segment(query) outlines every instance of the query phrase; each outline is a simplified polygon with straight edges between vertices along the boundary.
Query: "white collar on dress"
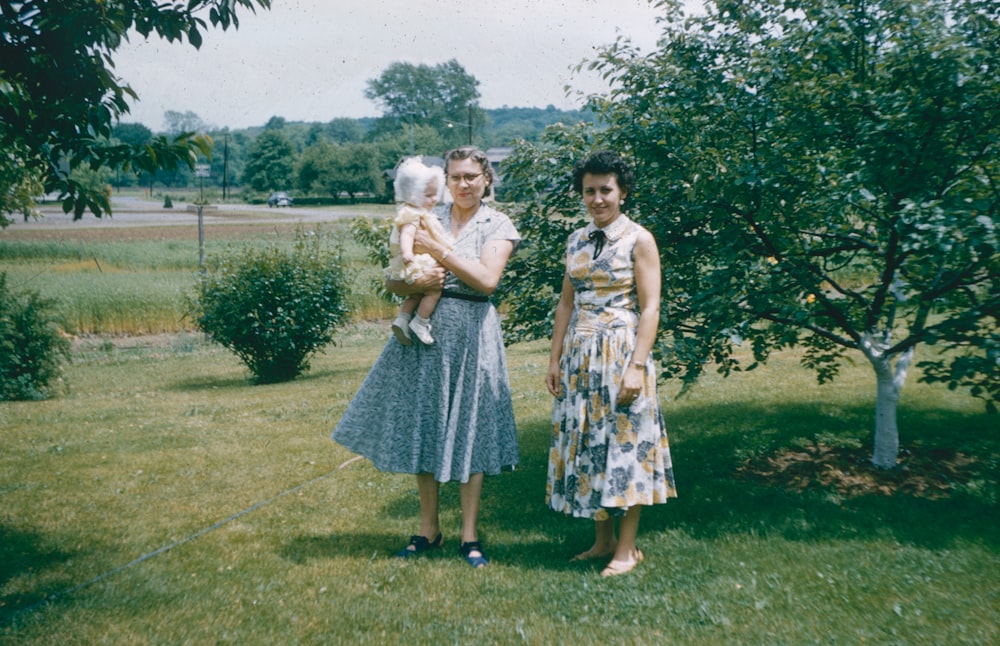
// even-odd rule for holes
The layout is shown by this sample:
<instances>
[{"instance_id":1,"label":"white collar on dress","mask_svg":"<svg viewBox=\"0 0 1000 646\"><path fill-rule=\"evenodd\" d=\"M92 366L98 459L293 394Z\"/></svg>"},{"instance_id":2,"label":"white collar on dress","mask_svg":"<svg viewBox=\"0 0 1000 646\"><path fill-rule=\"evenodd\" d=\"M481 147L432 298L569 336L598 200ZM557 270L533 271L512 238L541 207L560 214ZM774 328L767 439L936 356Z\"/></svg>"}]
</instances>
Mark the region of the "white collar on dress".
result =
<instances>
[{"instance_id":1,"label":"white collar on dress","mask_svg":"<svg viewBox=\"0 0 1000 646\"><path fill-rule=\"evenodd\" d=\"M603 231L608 240L616 240L622 237L628 228L630 220L623 212L610 224L602 229L596 226L592 220L585 229L584 235L587 236L594 231L599 230Z\"/></svg>"}]
</instances>

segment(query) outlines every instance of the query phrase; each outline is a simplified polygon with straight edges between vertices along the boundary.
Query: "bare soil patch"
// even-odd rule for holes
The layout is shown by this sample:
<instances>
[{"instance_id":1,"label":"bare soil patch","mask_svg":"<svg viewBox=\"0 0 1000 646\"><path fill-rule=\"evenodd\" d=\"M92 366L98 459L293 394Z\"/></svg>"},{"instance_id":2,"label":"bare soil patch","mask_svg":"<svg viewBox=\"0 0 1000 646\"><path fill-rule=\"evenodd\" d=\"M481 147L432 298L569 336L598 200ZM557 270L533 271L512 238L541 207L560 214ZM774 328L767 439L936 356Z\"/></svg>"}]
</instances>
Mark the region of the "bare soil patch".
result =
<instances>
[{"instance_id":1,"label":"bare soil patch","mask_svg":"<svg viewBox=\"0 0 1000 646\"><path fill-rule=\"evenodd\" d=\"M929 499L940 499L949 497L962 487L981 475L982 464L979 459L962 452L947 449L915 447L901 450L896 468L887 470L877 468L871 462L871 447L837 447L818 443L806 448L787 448L770 455L748 459L736 470L740 477L793 491L818 490L833 491L844 497L850 498L867 495L892 496L896 494Z\"/></svg>"}]
</instances>

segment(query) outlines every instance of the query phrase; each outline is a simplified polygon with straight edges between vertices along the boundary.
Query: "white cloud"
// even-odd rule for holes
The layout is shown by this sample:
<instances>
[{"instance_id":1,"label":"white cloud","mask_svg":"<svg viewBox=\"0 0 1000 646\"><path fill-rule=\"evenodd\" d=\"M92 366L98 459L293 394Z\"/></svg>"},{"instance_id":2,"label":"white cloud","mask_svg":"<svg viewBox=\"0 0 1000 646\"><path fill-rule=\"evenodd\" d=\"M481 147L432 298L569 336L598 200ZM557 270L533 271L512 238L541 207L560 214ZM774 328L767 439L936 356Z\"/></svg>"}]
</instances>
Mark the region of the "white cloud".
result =
<instances>
[{"instance_id":1,"label":"white cloud","mask_svg":"<svg viewBox=\"0 0 1000 646\"><path fill-rule=\"evenodd\" d=\"M508 0L504 2L464 2L460 0L364 0L348 4L323 0L274 0L271 11L241 14L239 30L206 32L200 52L189 45L135 37L115 55L117 74L141 96L125 120L142 122L155 130L162 129L164 111L193 111L210 125L238 128L263 124L274 115L293 121L326 121L339 117L378 116L380 109L362 96L368 79L376 78L393 61L435 65L454 58L480 82L481 106L488 108L507 106L577 108L576 96L566 97L564 85L588 92L604 87L593 73L572 74L571 69L622 34L646 51L653 49L660 30L655 20L659 12L644 0Z\"/></svg>"}]
</instances>

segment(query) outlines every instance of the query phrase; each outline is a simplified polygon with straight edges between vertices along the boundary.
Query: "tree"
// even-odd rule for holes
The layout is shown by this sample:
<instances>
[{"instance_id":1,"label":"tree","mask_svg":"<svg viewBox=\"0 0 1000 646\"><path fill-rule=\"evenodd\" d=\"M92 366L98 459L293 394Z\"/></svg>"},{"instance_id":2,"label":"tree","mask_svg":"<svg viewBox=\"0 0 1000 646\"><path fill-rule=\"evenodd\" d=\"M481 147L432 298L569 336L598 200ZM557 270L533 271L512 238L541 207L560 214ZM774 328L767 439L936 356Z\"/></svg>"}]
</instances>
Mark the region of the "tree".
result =
<instances>
[{"instance_id":1,"label":"tree","mask_svg":"<svg viewBox=\"0 0 1000 646\"><path fill-rule=\"evenodd\" d=\"M360 143L364 138L365 132L358 120L347 118L335 118L326 125L326 135L332 142L340 144L347 143Z\"/></svg>"},{"instance_id":2,"label":"tree","mask_svg":"<svg viewBox=\"0 0 1000 646\"><path fill-rule=\"evenodd\" d=\"M870 363L878 383L873 461L878 467L894 467L898 454L897 401L919 346L926 349L922 379L968 387L992 409L1000 399L1000 294L997 237L1000 203L1000 46L1000 4L975 0L753 0L738 2L709 1L706 16L683 17L678 2L662 2L666 16L659 50L646 56L621 39L592 62L614 89L589 101L610 127L603 133L556 130L540 146L527 146L511 167L521 188L557 188L537 199L544 214L566 213L566 161L593 145L611 146L632 156L638 168L635 210L660 242L665 268L660 350L665 374L693 382L711 359L722 373L752 368L777 348L803 346L803 361L824 382L834 379L848 353L859 353ZM548 234L540 215L521 226L526 239ZM752 347L755 363L742 367L733 352L741 343ZM531 281L553 278L536 266L520 292L531 295ZM517 313L509 324L528 329Z\"/></svg>"},{"instance_id":3,"label":"tree","mask_svg":"<svg viewBox=\"0 0 1000 646\"><path fill-rule=\"evenodd\" d=\"M143 146L150 142L153 138L153 133L148 127L140 123L131 123L119 122L114 127L112 131L112 138L134 147Z\"/></svg>"},{"instance_id":4,"label":"tree","mask_svg":"<svg viewBox=\"0 0 1000 646\"><path fill-rule=\"evenodd\" d=\"M153 140L153 132L146 126L139 123L130 123L118 122L112 130L112 141L116 143L123 143L133 147L143 146ZM126 171L124 173L120 167L113 170L115 177L116 187L129 186L139 181L139 174Z\"/></svg>"},{"instance_id":5,"label":"tree","mask_svg":"<svg viewBox=\"0 0 1000 646\"><path fill-rule=\"evenodd\" d=\"M361 193L376 194L382 191L382 170L378 163L378 152L377 147L371 144L346 144L335 148L332 170L332 181L330 185L330 193L336 197L342 192L346 192L352 201Z\"/></svg>"},{"instance_id":6,"label":"tree","mask_svg":"<svg viewBox=\"0 0 1000 646\"><path fill-rule=\"evenodd\" d=\"M4 228L12 222L6 214L20 214L26 221L36 215L35 198L44 191L44 184L38 174L38 170L27 166L22 160L11 155L0 154L0 229Z\"/></svg>"},{"instance_id":7,"label":"tree","mask_svg":"<svg viewBox=\"0 0 1000 646\"><path fill-rule=\"evenodd\" d=\"M284 189L291 185L294 174L294 147L278 130L264 130L248 149L242 180L253 189L260 192Z\"/></svg>"},{"instance_id":8,"label":"tree","mask_svg":"<svg viewBox=\"0 0 1000 646\"><path fill-rule=\"evenodd\" d=\"M213 127L204 122L197 114L192 111L180 112L179 111L167 110L164 114L164 120L165 128L167 133L175 136L185 132L190 133L204 133Z\"/></svg>"},{"instance_id":9,"label":"tree","mask_svg":"<svg viewBox=\"0 0 1000 646\"><path fill-rule=\"evenodd\" d=\"M468 131L462 128L449 130L449 124L468 124L470 109L474 128L477 120L481 125L485 117L475 104L479 97L478 87L479 81L465 70L457 60L453 59L447 62L433 66L423 64L417 65L401 62L394 62L376 79L369 79L364 96L383 108L383 115L372 129L376 135L395 132L410 125L424 125L434 127L444 138L465 144Z\"/></svg>"},{"instance_id":10,"label":"tree","mask_svg":"<svg viewBox=\"0 0 1000 646\"><path fill-rule=\"evenodd\" d=\"M298 189L306 193L318 194L327 192L329 184L329 177L332 171L334 151L334 146L324 140L307 147L300 158L296 172L297 184Z\"/></svg>"},{"instance_id":11,"label":"tree","mask_svg":"<svg viewBox=\"0 0 1000 646\"><path fill-rule=\"evenodd\" d=\"M352 200L360 193L379 193L382 189L381 171L377 147L372 144L353 144L335 145L322 142L306 149L301 158L298 170L298 185L301 190L316 193L326 193L336 198L342 193L347 193Z\"/></svg>"},{"instance_id":12,"label":"tree","mask_svg":"<svg viewBox=\"0 0 1000 646\"><path fill-rule=\"evenodd\" d=\"M69 341L61 334L53 319L54 302L41 297L37 292L14 290L8 287L6 273L0 272L0 401L45 399L50 393L52 383L58 380L62 372L62 362L68 358L70 347Z\"/></svg>"},{"instance_id":13,"label":"tree","mask_svg":"<svg viewBox=\"0 0 1000 646\"><path fill-rule=\"evenodd\" d=\"M277 116L272 116L264 126L264 130L268 130L279 131L285 128L287 124L287 120L283 117Z\"/></svg>"},{"instance_id":14,"label":"tree","mask_svg":"<svg viewBox=\"0 0 1000 646\"><path fill-rule=\"evenodd\" d=\"M0 163L0 192L6 192L28 177L42 178L44 192L59 192L63 207L79 219L87 209L98 216L111 211L107 194L90 192L72 179L71 172L78 167L131 169L152 172L159 168L173 169L182 164L193 165L198 153L210 154L211 140L186 132L171 140L159 136L141 147L111 140L112 128L129 110L129 101L137 99L135 92L114 75L114 53L132 32L146 38L154 34L171 42L185 40L198 49L207 25L224 29L238 27L237 9L270 8L270 0L193 0L183 3L164 4L148 0L119 0L115 2L54 2L43 0L0 0L3 27L0 31L0 150L16 164ZM0 227L8 221L0 216Z\"/></svg>"}]
</instances>

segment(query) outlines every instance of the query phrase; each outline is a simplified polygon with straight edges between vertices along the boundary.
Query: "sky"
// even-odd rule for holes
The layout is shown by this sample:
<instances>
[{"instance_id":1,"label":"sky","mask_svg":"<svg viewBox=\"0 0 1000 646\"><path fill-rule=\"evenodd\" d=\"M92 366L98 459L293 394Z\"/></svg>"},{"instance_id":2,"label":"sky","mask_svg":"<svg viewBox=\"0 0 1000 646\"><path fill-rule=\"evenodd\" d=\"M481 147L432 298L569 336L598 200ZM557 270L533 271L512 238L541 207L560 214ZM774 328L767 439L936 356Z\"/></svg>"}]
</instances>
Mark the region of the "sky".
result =
<instances>
[{"instance_id":1,"label":"sky","mask_svg":"<svg viewBox=\"0 0 1000 646\"><path fill-rule=\"evenodd\" d=\"M655 19L660 13L645 0L273 0L271 11L241 12L239 30L208 30L200 51L187 44L134 36L115 53L116 74L140 95L123 121L142 123L156 131L163 130L165 111L194 112L210 127L237 129L263 125L274 115L290 121L326 122L339 117L355 118L380 116L382 108L363 96L368 80L377 78L393 61L434 66L455 58L479 82L480 108L525 107L576 109L581 105L576 92L600 91L606 87L596 73L571 69L623 35L646 52L654 51L660 29ZM564 89L568 84L574 88L569 97Z\"/></svg>"}]
</instances>

